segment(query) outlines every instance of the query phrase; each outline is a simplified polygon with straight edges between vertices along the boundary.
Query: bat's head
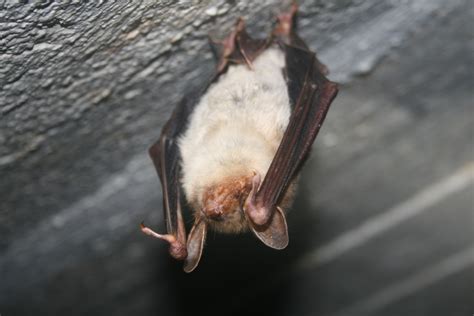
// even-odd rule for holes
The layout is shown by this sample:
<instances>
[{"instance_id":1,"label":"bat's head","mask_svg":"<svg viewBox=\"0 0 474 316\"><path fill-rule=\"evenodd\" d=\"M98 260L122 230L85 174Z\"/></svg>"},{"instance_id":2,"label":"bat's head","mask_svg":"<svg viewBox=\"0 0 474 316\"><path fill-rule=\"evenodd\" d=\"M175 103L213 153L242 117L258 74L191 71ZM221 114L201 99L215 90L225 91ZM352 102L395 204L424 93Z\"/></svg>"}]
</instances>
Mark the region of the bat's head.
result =
<instances>
[{"instance_id":1,"label":"bat's head","mask_svg":"<svg viewBox=\"0 0 474 316\"><path fill-rule=\"evenodd\" d=\"M288 234L286 221L284 213L281 208L277 206L273 213L270 209L259 207L258 202L256 205L254 198L261 181L261 176L256 172L250 175L229 178L209 187L208 189L204 191L202 207L200 215L205 217L208 224L214 229L218 231L230 233L236 233L250 229L264 243L268 246L277 249L285 248L288 243Z\"/></svg>"},{"instance_id":2,"label":"bat's head","mask_svg":"<svg viewBox=\"0 0 474 316\"><path fill-rule=\"evenodd\" d=\"M232 176L211 185L204 189L202 196L200 211L197 212L195 222L188 237L187 246L187 256L185 261L184 270L189 273L196 267L201 257L208 226L219 232L236 233L250 229L264 244L275 249L282 249L286 247L288 243L288 231L285 216L281 208L277 206L272 216L268 216L263 224L259 224L260 216L254 216L259 213L258 206L253 204L255 194L260 184L260 175L254 172L253 174L241 176Z\"/></svg>"},{"instance_id":3,"label":"bat's head","mask_svg":"<svg viewBox=\"0 0 474 316\"><path fill-rule=\"evenodd\" d=\"M218 231L233 233L240 232L247 229L247 222L242 210L242 207L252 187L252 175L247 176L231 177L209 187L203 193L201 214L205 216L209 225Z\"/></svg>"}]
</instances>

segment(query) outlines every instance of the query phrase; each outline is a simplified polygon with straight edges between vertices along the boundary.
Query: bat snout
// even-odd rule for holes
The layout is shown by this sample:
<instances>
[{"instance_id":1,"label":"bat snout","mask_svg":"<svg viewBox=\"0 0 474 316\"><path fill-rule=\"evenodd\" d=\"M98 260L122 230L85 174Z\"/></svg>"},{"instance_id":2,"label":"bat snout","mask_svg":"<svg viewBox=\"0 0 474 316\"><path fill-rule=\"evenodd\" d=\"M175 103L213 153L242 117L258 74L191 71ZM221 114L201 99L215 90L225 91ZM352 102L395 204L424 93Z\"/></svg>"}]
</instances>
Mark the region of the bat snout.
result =
<instances>
[{"instance_id":1,"label":"bat snout","mask_svg":"<svg viewBox=\"0 0 474 316\"><path fill-rule=\"evenodd\" d=\"M211 186L204 190L200 207L201 216L205 217L207 222L213 230L225 233L238 233L247 230L248 226L245 215L242 209L245 201L249 193L252 186L252 179L253 175L246 175L238 175L223 179L216 184Z\"/></svg>"},{"instance_id":2,"label":"bat snout","mask_svg":"<svg viewBox=\"0 0 474 316\"><path fill-rule=\"evenodd\" d=\"M224 217L224 211L222 205L219 205L214 203L212 204L216 204L209 207L209 206L204 208L203 212L206 217L214 221L222 221Z\"/></svg>"}]
</instances>

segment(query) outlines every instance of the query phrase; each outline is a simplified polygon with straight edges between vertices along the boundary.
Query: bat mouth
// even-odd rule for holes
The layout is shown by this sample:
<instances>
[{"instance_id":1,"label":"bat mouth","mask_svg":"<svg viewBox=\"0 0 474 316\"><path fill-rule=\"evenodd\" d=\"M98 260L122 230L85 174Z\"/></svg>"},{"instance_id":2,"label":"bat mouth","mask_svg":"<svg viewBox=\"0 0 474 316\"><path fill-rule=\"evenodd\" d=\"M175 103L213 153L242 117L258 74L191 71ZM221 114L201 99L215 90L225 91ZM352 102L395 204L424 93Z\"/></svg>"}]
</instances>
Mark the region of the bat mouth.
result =
<instances>
[{"instance_id":1,"label":"bat mouth","mask_svg":"<svg viewBox=\"0 0 474 316\"><path fill-rule=\"evenodd\" d=\"M239 208L240 209L236 209L229 212L221 212L211 213L203 211L201 211L201 213L208 221L209 222L218 223L229 222L238 219L242 218L244 216L243 209Z\"/></svg>"},{"instance_id":2,"label":"bat mouth","mask_svg":"<svg viewBox=\"0 0 474 316\"><path fill-rule=\"evenodd\" d=\"M223 208L221 205L216 204L211 207L212 208L206 207L201 209L201 213L204 217L210 221L218 222L222 222L225 218L225 216Z\"/></svg>"},{"instance_id":3,"label":"bat mouth","mask_svg":"<svg viewBox=\"0 0 474 316\"><path fill-rule=\"evenodd\" d=\"M244 213L241 208L238 207L229 212L225 212L221 215L217 216L210 216L204 212L204 210L200 211L201 218L214 230L221 233L240 233L248 230L248 226L246 218Z\"/></svg>"},{"instance_id":4,"label":"bat mouth","mask_svg":"<svg viewBox=\"0 0 474 316\"><path fill-rule=\"evenodd\" d=\"M219 223L220 222L224 222L226 218L224 217L226 216L209 216L207 217L210 221Z\"/></svg>"},{"instance_id":5,"label":"bat mouth","mask_svg":"<svg viewBox=\"0 0 474 316\"><path fill-rule=\"evenodd\" d=\"M247 225L245 217L244 208L245 201L251 189L251 177L247 175L243 176L234 176L228 179L225 179L217 185L212 186L205 190L201 201L200 214L211 226L219 231L226 232L239 232L244 230Z\"/></svg>"}]
</instances>

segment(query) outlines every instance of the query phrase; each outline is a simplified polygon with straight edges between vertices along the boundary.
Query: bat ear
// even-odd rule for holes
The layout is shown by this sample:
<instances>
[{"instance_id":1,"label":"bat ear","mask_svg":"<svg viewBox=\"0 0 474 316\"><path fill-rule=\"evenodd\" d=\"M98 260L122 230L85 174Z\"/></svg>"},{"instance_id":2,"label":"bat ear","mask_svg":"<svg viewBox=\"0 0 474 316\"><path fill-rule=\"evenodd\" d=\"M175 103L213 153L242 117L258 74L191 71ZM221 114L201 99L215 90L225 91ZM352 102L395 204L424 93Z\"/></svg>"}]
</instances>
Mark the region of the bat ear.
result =
<instances>
[{"instance_id":1,"label":"bat ear","mask_svg":"<svg viewBox=\"0 0 474 316\"><path fill-rule=\"evenodd\" d=\"M260 226L254 225L250 219L248 221L252 230L257 237L266 245L270 247L278 250L283 249L287 247L289 241L287 224L285 216L281 208L277 206L277 209L272 216L267 224Z\"/></svg>"},{"instance_id":2,"label":"bat ear","mask_svg":"<svg viewBox=\"0 0 474 316\"><path fill-rule=\"evenodd\" d=\"M199 262L201 257L206 236L207 232L207 223L203 220L198 220L194 225L191 230L190 234L187 241L187 252L188 254L184 262L184 271L188 273L193 271L197 266Z\"/></svg>"}]
</instances>

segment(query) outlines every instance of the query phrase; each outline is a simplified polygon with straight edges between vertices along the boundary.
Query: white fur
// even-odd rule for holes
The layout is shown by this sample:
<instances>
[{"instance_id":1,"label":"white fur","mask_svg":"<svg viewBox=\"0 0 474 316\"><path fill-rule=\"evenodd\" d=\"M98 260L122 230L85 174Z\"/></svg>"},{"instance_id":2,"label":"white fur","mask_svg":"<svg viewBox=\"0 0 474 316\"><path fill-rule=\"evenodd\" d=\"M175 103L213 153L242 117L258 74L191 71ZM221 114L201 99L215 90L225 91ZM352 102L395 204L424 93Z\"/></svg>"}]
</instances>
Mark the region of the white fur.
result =
<instances>
[{"instance_id":1,"label":"white fur","mask_svg":"<svg viewBox=\"0 0 474 316\"><path fill-rule=\"evenodd\" d=\"M253 62L251 70L247 65L234 65L213 84L199 102L191 116L188 129L179 141L183 163L182 174L182 182L188 202L201 204L202 195L204 190L211 185L218 183L227 177L251 175L254 169L264 176L273 158L288 123L291 111L286 83L283 76L282 70L285 64L284 55L279 48L271 47L264 52Z\"/></svg>"}]
</instances>

